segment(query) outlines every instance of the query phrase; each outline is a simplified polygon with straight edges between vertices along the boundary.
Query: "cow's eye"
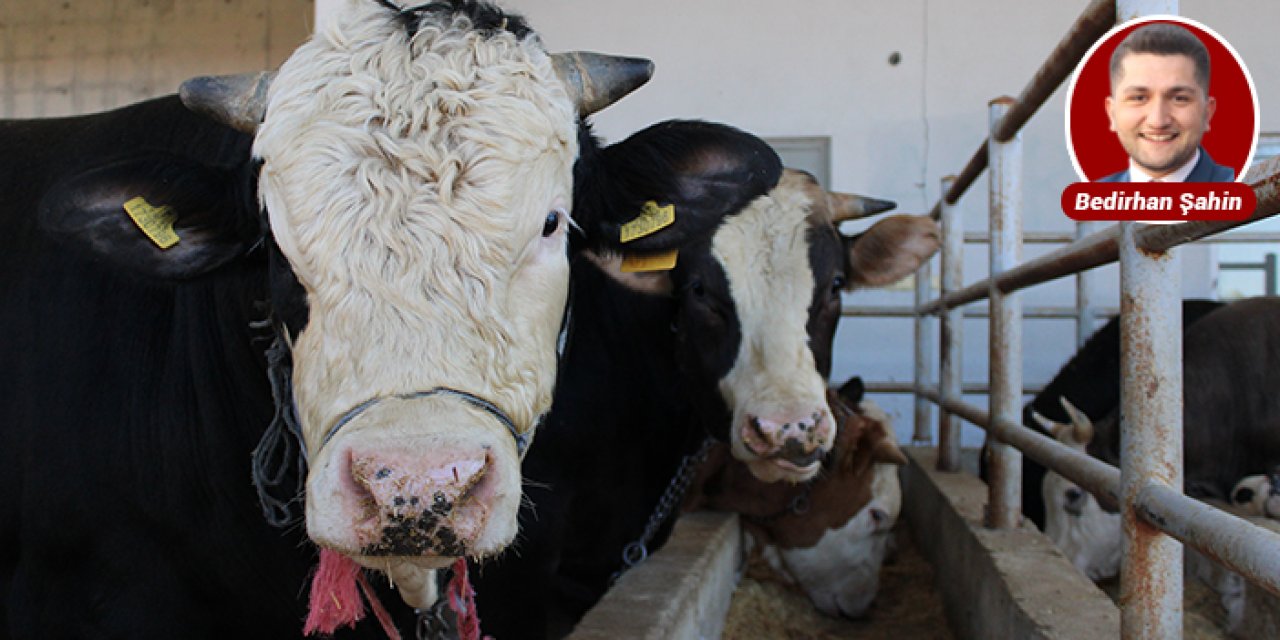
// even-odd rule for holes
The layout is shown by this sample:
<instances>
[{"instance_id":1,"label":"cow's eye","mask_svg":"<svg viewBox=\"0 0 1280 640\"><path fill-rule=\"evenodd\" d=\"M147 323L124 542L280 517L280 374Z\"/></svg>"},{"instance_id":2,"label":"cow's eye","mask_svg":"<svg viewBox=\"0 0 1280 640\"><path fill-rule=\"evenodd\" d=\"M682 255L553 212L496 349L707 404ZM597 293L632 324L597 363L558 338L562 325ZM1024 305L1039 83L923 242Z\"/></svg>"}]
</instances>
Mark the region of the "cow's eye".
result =
<instances>
[{"instance_id":1,"label":"cow's eye","mask_svg":"<svg viewBox=\"0 0 1280 640\"><path fill-rule=\"evenodd\" d=\"M847 282L845 277L837 273L832 279L831 288L832 294L838 296L845 286Z\"/></svg>"},{"instance_id":2,"label":"cow's eye","mask_svg":"<svg viewBox=\"0 0 1280 640\"><path fill-rule=\"evenodd\" d=\"M548 237L555 233L559 228L564 215L561 211L557 209L549 212L544 221L544 226L542 230L542 237Z\"/></svg>"},{"instance_id":3,"label":"cow's eye","mask_svg":"<svg viewBox=\"0 0 1280 640\"><path fill-rule=\"evenodd\" d=\"M695 280L689 284L689 290L697 297L702 298L705 294L705 289L703 283L699 280Z\"/></svg>"}]
</instances>

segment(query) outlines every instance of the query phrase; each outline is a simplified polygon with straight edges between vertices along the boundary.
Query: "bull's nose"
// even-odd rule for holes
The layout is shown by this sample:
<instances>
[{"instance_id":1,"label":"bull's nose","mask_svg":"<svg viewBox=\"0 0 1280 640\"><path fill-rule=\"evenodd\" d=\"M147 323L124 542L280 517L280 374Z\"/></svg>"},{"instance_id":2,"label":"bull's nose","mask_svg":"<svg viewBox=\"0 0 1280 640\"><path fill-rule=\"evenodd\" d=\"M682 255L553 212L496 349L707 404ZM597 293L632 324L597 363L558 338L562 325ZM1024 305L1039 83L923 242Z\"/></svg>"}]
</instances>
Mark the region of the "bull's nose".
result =
<instances>
[{"instance_id":1,"label":"bull's nose","mask_svg":"<svg viewBox=\"0 0 1280 640\"><path fill-rule=\"evenodd\" d=\"M462 556L483 530L488 514L487 506L477 497L485 483L491 461L486 452L460 459L454 458L443 464L435 464L430 460L416 459L392 451L351 455L349 477L360 492L360 509L356 532L363 556L414 556L423 555Z\"/></svg>"},{"instance_id":2,"label":"bull's nose","mask_svg":"<svg viewBox=\"0 0 1280 640\"><path fill-rule=\"evenodd\" d=\"M830 447L835 434L828 411L824 408L798 414L769 416L747 415L747 424L743 426L742 437L744 442L752 452L762 457L808 458L816 452L819 457Z\"/></svg>"}]
</instances>

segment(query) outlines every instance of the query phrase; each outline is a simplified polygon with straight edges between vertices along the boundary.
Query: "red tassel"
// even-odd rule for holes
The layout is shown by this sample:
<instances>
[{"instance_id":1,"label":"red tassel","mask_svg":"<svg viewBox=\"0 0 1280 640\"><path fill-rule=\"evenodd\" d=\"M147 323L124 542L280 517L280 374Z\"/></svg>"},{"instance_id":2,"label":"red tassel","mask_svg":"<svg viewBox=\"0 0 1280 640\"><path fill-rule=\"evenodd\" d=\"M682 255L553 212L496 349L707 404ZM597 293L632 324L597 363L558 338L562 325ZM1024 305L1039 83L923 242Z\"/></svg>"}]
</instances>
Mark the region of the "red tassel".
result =
<instances>
[{"instance_id":1,"label":"red tassel","mask_svg":"<svg viewBox=\"0 0 1280 640\"><path fill-rule=\"evenodd\" d=\"M311 586L309 612L304 628L304 635L322 634L331 635L341 626L353 627L365 615L364 606L357 588L357 579L362 569L350 558L328 549L321 549L319 565Z\"/></svg>"},{"instance_id":2,"label":"red tassel","mask_svg":"<svg viewBox=\"0 0 1280 640\"><path fill-rule=\"evenodd\" d=\"M369 584L362 571L358 576L359 585L370 605L376 618L381 625L389 640L402 640L401 636L397 628L396 629L389 613L382 604Z\"/></svg>"},{"instance_id":3,"label":"red tassel","mask_svg":"<svg viewBox=\"0 0 1280 640\"><path fill-rule=\"evenodd\" d=\"M466 560L458 557L453 566L453 576L447 589L448 604L455 613L457 620L457 630L461 640L482 640L480 630L480 621L476 610L474 597L475 593L469 582ZM483 640L492 640L490 636L485 636Z\"/></svg>"}]
</instances>

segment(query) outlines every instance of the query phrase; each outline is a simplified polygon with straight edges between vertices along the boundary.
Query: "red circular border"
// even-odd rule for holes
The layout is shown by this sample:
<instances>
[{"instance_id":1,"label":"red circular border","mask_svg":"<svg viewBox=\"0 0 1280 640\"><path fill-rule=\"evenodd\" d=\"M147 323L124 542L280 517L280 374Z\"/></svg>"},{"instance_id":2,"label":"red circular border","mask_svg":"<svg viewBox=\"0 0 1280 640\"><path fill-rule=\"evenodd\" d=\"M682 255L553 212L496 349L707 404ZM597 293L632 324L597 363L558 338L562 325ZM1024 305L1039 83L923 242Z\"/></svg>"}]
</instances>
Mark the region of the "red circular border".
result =
<instances>
[{"instance_id":1,"label":"red circular border","mask_svg":"<svg viewBox=\"0 0 1280 640\"><path fill-rule=\"evenodd\" d=\"M1251 157L1257 135L1257 100L1247 73L1230 49L1214 34L1188 21L1169 19L1144 19L1132 22L1110 33L1086 58L1077 69L1077 76L1068 98L1069 122L1068 141L1078 169L1086 180L1092 181L1128 168L1129 157L1110 126L1105 107L1105 98L1110 95L1109 65L1112 53L1127 34L1143 24L1166 22L1183 26L1198 36L1208 49L1211 61L1210 95L1216 98L1216 109L1201 144L1217 164L1233 167L1238 181Z\"/></svg>"}]
</instances>

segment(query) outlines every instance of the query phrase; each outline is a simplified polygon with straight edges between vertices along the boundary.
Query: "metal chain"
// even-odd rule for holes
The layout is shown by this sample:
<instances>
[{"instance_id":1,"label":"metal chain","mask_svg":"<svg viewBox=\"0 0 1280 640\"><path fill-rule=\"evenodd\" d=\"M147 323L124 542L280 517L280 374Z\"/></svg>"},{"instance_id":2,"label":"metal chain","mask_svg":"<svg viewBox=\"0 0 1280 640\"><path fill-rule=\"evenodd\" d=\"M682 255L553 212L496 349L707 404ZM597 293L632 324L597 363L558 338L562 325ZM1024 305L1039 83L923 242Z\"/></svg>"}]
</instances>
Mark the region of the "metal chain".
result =
<instances>
[{"instance_id":1,"label":"metal chain","mask_svg":"<svg viewBox=\"0 0 1280 640\"><path fill-rule=\"evenodd\" d=\"M449 632L450 627L445 616L444 608L446 603L446 598L440 596L430 608L416 610L417 616L416 634L417 640L441 640L450 638Z\"/></svg>"},{"instance_id":2,"label":"metal chain","mask_svg":"<svg viewBox=\"0 0 1280 640\"><path fill-rule=\"evenodd\" d=\"M626 571L648 558L648 546L658 530L680 503L691 482L698 467L707 457L715 441L709 436L702 443L698 451L683 458L673 478L660 498L654 511L651 515L640 538L626 545L622 552L623 566L610 577L610 584L614 583Z\"/></svg>"}]
</instances>

